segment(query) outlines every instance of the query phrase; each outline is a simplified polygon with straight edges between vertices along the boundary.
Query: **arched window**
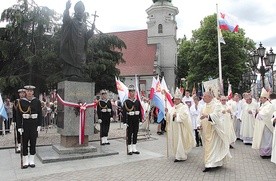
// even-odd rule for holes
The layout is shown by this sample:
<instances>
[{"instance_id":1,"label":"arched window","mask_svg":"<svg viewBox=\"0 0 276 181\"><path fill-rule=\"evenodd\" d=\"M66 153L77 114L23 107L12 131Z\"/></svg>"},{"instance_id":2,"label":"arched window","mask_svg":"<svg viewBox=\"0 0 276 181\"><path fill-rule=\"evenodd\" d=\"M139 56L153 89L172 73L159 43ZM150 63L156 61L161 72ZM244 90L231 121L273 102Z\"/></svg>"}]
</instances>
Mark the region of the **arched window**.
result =
<instances>
[{"instance_id":1,"label":"arched window","mask_svg":"<svg viewBox=\"0 0 276 181\"><path fill-rule=\"evenodd\" d=\"M158 33L163 33L163 28L162 24L159 24L158 27Z\"/></svg>"}]
</instances>

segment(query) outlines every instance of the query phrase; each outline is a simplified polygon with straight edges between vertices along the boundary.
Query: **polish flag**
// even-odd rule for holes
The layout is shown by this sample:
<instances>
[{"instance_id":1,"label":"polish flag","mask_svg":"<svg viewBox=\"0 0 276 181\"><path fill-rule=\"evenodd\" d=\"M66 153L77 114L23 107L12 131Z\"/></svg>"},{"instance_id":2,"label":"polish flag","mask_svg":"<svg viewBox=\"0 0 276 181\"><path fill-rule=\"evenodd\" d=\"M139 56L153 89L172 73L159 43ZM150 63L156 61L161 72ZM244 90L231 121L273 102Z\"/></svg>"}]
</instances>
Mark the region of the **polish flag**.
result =
<instances>
[{"instance_id":1,"label":"polish flag","mask_svg":"<svg viewBox=\"0 0 276 181\"><path fill-rule=\"evenodd\" d=\"M172 102L173 97L170 93L164 78L164 76L161 81L161 89L163 92L165 96L166 102L165 100L166 104L166 108L169 110L171 110L171 109L174 105L173 100Z\"/></svg>"},{"instance_id":2,"label":"polish flag","mask_svg":"<svg viewBox=\"0 0 276 181\"><path fill-rule=\"evenodd\" d=\"M123 104L126 99L128 99L128 92L129 94L128 88L127 86L115 77L117 90L119 97L120 100L122 104Z\"/></svg>"},{"instance_id":3,"label":"polish flag","mask_svg":"<svg viewBox=\"0 0 276 181\"><path fill-rule=\"evenodd\" d=\"M142 116L142 120L144 123L144 112L145 112L141 102L142 101L141 98L139 88L139 84L138 79L136 74L135 77L135 85L136 99L139 101L141 106L140 105L140 109Z\"/></svg>"}]
</instances>

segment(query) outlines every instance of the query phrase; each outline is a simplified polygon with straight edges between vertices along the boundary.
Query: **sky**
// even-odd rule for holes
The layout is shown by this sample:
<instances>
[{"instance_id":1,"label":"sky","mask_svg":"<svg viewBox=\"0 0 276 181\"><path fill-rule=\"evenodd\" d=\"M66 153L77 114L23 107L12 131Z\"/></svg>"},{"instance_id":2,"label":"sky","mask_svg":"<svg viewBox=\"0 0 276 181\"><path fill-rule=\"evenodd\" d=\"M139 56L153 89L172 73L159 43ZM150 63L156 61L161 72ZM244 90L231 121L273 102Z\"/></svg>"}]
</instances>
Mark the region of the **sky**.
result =
<instances>
[{"instance_id":1,"label":"sky","mask_svg":"<svg viewBox=\"0 0 276 181\"><path fill-rule=\"evenodd\" d=\"M276 35L275 31L276 27L276 8L276 0L267 0L263 1L259 0L191 0L193 1L185 0L172 0L172 4L179 9L179 13L176 17L178 30L177 31L177 38L182 38L185 34L188 39L192 37L192 30L198 29L200 26L200 22L205 17L216 13L216 4L218 4L219 12L225 12L237 17L239 26L245 30L246 36L253 40L256 44L256 49L261 41L263 45L268 50L272 47L276 51ZM96 20L96 28L103 32L106 33L121 31L138 30L147 28L147 16L146 9L150 7L153 3L152 0L82 0L88 13L92 14L96 11L99 16ZM67 0L34 0L40 6L46 6L53 9L59 13L63 13ZM18 0L1 0L0 12L16 3ZM71 0L72 6L69 12L73 13L73 7L78 0Z\"/></svg>"}]
</instances>

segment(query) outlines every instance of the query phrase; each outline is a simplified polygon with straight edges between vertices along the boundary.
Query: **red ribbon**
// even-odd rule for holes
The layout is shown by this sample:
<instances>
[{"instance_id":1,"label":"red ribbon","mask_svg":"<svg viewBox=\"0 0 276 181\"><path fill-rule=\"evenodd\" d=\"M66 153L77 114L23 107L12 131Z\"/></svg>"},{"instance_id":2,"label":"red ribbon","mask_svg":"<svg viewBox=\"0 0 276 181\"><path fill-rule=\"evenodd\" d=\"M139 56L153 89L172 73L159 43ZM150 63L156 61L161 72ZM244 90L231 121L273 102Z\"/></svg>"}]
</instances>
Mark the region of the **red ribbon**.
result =
<instances>
[{"instance_id":1,"label":"red ribbon","mask_svg":"<svg viewBox=\"0 0 276 181\"><path fill-rule=\"evenodd\" d=\"M88 104L84 103L73 103L65 101L58 95L60 94L56 94L57 96L57 100L63 104L65 106L80 108L80 112L79 127L79 143L80 145L84 143L84 134L85 130L86 114L86 109L92 107L96 106L95 105L95 103Z\"/></svg>"}]
</instances>

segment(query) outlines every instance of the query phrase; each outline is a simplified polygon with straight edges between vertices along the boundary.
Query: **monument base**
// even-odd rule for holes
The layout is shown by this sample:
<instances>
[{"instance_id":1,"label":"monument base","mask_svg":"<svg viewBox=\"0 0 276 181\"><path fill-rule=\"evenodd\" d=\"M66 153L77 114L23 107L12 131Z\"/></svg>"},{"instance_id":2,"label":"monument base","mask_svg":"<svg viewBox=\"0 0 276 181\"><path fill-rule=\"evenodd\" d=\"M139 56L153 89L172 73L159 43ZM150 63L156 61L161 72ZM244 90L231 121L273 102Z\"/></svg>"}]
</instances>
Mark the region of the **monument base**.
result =
<instances>
[{"instance_id":1,"label":"monument base","mask_svg":"<svg viewBox=\"0 0 276 181\"><path fill-rule=\"evenodd\" d=\"M62 146L63 145L52 145L53 150L54 150L59 154L70 154L83 153L96 152L97 150L97 148L91 145L87 146L89 145L82 147L70 147L70 148Z\"/></svg>"},{"instance_id":2,"label":"monument base","mask_svg":"<svg viewBox=\"0 0 276 181\"><path fill-rule=\"evenodd\" d=\"M80 145L79 142L79 136L67 136L61 135L61 140L60 145L67 148L74 147L81 147L88 146L88 135L85 135L84 138L84 143Z\"/></svg>"},{"instance_id":3,"label":"monument base","mask_svg":"<svg viewBox=\"0 0 276 181\"><path fill-rule=\"evenodd\" d=\"M36 148L37 151L36 155L43 164L46 163L60 162L64 161L77 160L91 158L101 157L120 154L119 153L119 152L111 150L107 147L103 147L97 144L93 144L93 146L90 142L87 147L77 147L79 148L74 147L70 148L66 148L60 145L47 146L39 147Z\"/></svg>"}]
</instances>

